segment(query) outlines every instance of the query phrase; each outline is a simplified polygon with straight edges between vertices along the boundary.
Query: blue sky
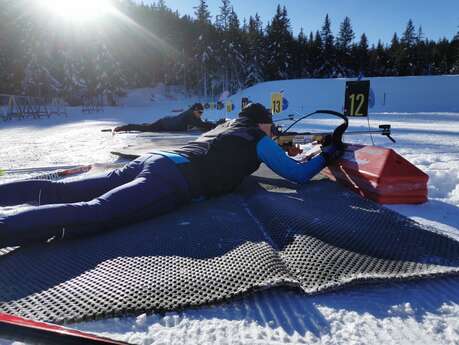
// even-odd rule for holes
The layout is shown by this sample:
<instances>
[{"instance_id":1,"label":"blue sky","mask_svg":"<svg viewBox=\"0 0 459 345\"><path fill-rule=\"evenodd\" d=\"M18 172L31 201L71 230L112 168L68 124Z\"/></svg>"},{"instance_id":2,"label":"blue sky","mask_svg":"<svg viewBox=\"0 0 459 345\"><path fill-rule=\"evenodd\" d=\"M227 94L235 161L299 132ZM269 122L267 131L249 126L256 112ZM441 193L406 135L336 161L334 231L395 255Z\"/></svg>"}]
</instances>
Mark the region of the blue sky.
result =
<instances>
[{"instance_id":1,"label":"blue sky","mask_svg":"<svg viewBox=\"0 0 459 345\"><path fill-rule=\"evenodd\" d=\"M332 27L334 34L338 32L340 24L346 15L350 17L354 30L358 37L365 31L371 43L376 43L379 38L384 42L389 42L395 32L401 34L405 28L410 17L417 28L421 24L426 37L436 40L442 37L451 39L459 29L459 0L381 0L377 1L369 0L285 0L281 1L259 0L230 0L241 21L243 17L248 17L258 12L262 19L264 24L271 19L275 12L278 3L286 6L291 22L294 33L298 33L301 27L308 33L321 28L325 15L329 14L332 21ZM200 0L165 0L168 7L178 10L180 14L194 14L194 8ZM221 0L208 0L209 9L214 18L219 11ZM151 3L151 0L142 0L146 3Z\"/></svg>"}]
</instances>

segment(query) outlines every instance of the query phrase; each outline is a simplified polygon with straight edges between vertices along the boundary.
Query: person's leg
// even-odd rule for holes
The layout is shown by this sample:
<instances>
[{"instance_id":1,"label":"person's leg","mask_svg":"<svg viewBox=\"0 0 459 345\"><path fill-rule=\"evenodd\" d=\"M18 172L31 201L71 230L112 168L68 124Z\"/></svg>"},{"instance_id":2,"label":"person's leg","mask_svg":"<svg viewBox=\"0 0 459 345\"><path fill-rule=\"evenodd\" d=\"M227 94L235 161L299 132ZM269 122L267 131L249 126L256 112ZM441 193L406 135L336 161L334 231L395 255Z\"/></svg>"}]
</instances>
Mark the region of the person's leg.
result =
<instances>
[{"instance_id":1,"label":"person's leg","mask_svg":"<svg viewBox=\"0 0 459 345\"><path fill-rule=\"evenodd\" d=\"M120 168L105 174L101 174L81 179L70 181L30 180L12 182L0 185L0 206L10 206L20 204L32 204L43 205L57 203L69 203L81 201L88 201L97 197L116 187L126 183L134 179L141 171L145 156L140 158Z\"/></svg>"},{"instance_id":2,"label":"person's leg","mask_svg":"<svg viewBox=\"0 0 459 345\"><path fill-rule=\"evenodd\" d=\"M87 202L39 206L30 208L11 216L0 218L0 247L20 245L38 241L43 241L53 236L75 237L85 234L96 233L106 229L150 218L168 212L189 201L190 197L187 183L173 162L166 158L158 156L147 162L143 171L135 180L120 186L97 198Z\"/></svg>"}]
</instances>

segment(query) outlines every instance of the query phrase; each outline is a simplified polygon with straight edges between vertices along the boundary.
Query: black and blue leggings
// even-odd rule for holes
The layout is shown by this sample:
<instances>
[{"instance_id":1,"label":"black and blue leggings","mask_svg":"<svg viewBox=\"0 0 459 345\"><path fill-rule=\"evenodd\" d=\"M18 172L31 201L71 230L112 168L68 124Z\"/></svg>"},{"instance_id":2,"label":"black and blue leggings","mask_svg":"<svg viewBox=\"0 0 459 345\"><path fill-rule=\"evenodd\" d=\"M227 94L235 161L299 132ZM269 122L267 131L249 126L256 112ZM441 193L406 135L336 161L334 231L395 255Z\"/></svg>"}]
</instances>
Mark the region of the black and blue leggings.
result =
<instances>
[{"instance_id":1,"label":"black and blue leggings","mask_svg":"<svg viewBox=\"0 0 459 345\"><path fill-rule=\"evenodd\" d=\"M2 217L0 209L0 247L23 245L33 242L46 240L54 236L75 237L147 219L170 211L191 200L187 182L174 162L170 159L158 154L150 154L139 158L126 165L107 174L71 181L59 181L35 180L14 182L0 185L0 206L9 206L27 203L38 205L29 207L15 214Z\"/></svg>"}]
</instances>

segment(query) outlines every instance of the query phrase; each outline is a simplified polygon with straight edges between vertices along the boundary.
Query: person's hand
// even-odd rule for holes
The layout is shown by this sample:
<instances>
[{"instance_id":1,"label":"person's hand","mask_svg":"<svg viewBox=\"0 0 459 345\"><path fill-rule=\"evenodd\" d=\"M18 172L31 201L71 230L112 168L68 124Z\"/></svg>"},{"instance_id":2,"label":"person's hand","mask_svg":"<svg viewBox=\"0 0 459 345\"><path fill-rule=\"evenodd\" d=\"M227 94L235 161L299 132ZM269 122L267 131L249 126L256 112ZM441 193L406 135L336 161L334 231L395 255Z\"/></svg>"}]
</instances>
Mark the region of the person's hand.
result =
<instances>
[{"instance_id":1,"label":"person's hand","mask_svg":"<svg viewBox=\"0 0 459 345\"><path fill-rule=\"evenodd\" d=\"M287 147L287 150L288 156L293 157L298 155L302 153L303 151L300 147L299 145L293 145L295 146L291 146Z\"/></svg>"},{"instance_id":2,"label":"person's hand","mask_svg":"<svg viewBox=\"0 0 459 345\"><path fill-rule=\"evenodd\" d=\"M343 123L335 129L332 135L332 143L339 149L340 149L344 150L345 146L342 141L342 137L347 128L347 124L345 123Z\"/></svg>"},{"instance_id":3,"label":"person's hand","mask_svg":"<svg viewBox=\"0 0 459 345\"><path fill-rule=\"evenodd\" d=\"M336 144L332 143L332 144L326 146L322 146L321 149L321 155L325 158L326 162L327 165L332 164L344 154L344 148L340 147L339 148Z\"/></svg>"},{"instance_id":4,"label":"person's hand","mask_svg":"<svg viewBox=\"0 0 459 345\"><path fill-rule=\"evenodd\" d=\"M335 129L330 139L322 143L321 149L322 153L321 154L326 160L326 164L328 165L333 163L343 155L345 150L346 146L342 141L342 137L347 128L347 123L343 123Z\"/></svg>"},{"instance_id":5,"label":"person's hand","mask_svg":"<svg viewBox=\"0 0 459 345\"><path fill-rule=\"evenodd\" d=\"M215 124L218 125L222 124L226 122L226 118L222 118L218 120L217 120Z\"/></svg>"}]
</instances>

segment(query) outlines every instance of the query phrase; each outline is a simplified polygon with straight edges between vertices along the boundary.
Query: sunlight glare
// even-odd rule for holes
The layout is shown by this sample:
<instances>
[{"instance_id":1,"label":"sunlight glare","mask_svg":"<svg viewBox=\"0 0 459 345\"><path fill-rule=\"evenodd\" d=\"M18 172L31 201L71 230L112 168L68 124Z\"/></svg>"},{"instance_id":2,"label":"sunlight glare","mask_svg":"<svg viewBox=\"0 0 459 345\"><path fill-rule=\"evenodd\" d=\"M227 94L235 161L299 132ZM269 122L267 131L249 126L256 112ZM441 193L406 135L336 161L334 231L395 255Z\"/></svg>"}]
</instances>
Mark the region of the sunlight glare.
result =
<instances>
[{"instance_id":1,"label":"sunlight glare","mask_svg":"<svg viewBox=\"0 0 459 345\"><path fill-rule=\"evenodd\" d=\"M107 13L111 8L109 0L42 0L42 4L55 15L67 19L74 21L86 21L98 18Z\"/></svg>"}]
</instances>

